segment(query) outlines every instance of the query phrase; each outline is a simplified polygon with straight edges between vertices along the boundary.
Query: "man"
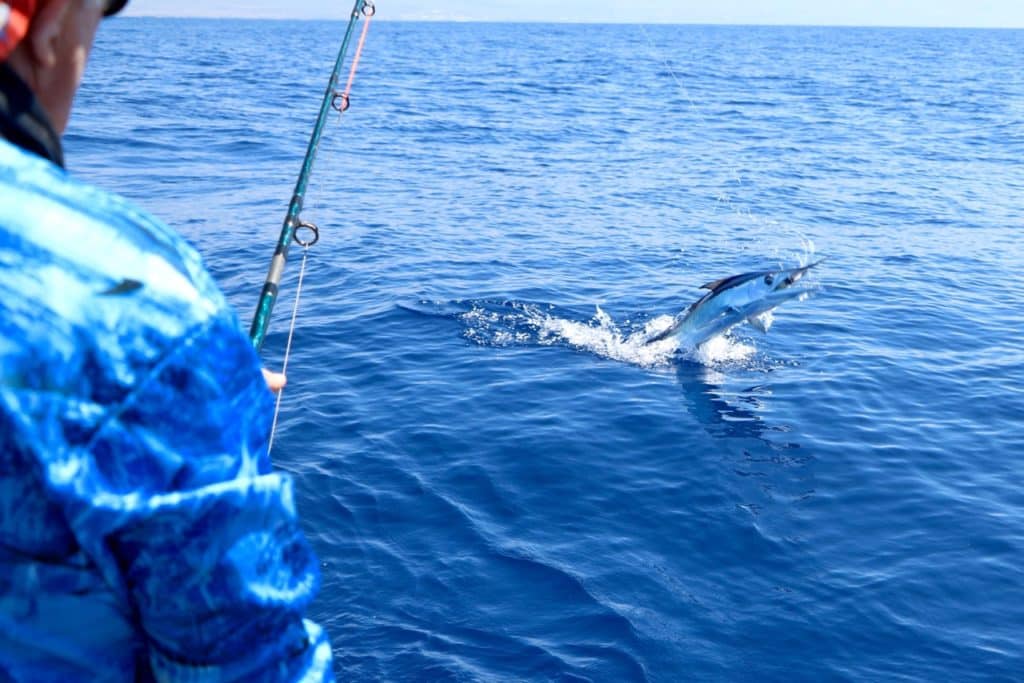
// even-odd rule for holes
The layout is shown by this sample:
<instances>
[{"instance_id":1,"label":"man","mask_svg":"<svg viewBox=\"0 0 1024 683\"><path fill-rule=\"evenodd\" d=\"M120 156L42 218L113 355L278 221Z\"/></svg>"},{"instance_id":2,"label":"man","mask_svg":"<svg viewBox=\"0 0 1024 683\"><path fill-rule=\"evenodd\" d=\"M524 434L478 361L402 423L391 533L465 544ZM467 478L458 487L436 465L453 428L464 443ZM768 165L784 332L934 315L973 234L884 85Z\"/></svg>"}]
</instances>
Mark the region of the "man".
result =
<instances>
[{"instance_id":1,"label":"man","mask_svg":"<svg viewBox=\"0 0 1024 683\"><path fill-rule=\"evenodd\" d=\"M100 19L121 9L126 0L0 0L0 333L0 681L317 681L330 679L330 647L321 629L302 617L318 583L316 560L297 525L290 480L272 471L266 451L272 401L251 344L195 252L174 232L122 199L79 182L63 170L61 139Z\"/></svg>"}]
</instances>

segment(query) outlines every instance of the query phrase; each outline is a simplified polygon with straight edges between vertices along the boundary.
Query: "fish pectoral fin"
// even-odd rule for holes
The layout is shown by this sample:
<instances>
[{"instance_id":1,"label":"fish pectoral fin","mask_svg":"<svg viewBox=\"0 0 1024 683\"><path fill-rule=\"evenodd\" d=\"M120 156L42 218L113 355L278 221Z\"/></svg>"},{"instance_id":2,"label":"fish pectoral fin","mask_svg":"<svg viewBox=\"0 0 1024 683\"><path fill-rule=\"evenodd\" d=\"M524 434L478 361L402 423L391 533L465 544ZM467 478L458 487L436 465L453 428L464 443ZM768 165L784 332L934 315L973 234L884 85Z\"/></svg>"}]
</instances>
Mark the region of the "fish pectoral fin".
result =
<instances>
[{"instance_id":1,"label":"fish pectoral fin","mask_svg":"<svg viewBox=\"0 0 1024 683\"><path fill-rule=\"evenodd\" d=\"M763 333L767 333L771 324L769 315L764 314L760 314L747 318L747 322L756 329Z\"/></svg>"},{"instance_id":2,"label":"fish pectoral fin","mask_svg":"<svg viewBox=\"0 0 1024 683\"><path fill-rule=\"evenodd\" d=\"M676 321L667 328L657 333L653 334L644 340L644 344L650 344L661 341L669 337L678 329L679 325Z\"/></svg>"}]
</instances>

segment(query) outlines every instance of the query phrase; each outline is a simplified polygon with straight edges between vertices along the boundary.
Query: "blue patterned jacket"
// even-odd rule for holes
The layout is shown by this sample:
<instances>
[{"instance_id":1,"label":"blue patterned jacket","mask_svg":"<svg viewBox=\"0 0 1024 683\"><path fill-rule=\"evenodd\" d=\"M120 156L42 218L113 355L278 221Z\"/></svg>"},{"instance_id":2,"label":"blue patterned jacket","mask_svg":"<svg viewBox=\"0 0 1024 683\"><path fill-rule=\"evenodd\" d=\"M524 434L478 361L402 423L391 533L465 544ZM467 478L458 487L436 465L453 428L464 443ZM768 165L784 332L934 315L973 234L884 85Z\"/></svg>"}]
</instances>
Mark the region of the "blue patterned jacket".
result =
<instances>
[{"instance_id":1,"label":"blue patterned jacket","mask_svg":"<svg viewBox=\"0 0 1024 683\"><path fill-rule=\"evenodd\" d=\"M273 471L266 451L272 400L259 371L259 361L233 313L194 250L168 228L121 199L74 180L60 167L59 144L48 160L30 145L0 140L0 681L330 681L331 651L323 631L302 616L318 585L317 562L297 523L290 479ZM45 151L55 145L37 132L51 129L9 75L0 88L0 115Z\"/></svg>"}]
</instances>

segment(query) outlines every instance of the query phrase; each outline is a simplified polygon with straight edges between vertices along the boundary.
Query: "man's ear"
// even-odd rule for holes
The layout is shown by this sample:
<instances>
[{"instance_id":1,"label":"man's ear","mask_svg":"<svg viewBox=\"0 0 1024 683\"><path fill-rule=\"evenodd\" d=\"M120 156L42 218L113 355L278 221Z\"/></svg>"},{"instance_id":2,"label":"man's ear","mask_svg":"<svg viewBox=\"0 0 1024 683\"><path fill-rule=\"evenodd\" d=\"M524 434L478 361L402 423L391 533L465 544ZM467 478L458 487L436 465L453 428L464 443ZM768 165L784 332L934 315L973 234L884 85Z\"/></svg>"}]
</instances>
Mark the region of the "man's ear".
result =
<instances>
[{"instance_id":1,"label":"man's ear","mask_svg":"<svg viewBox=\"0 0 1024 683\"><path fill-rule=\"evenodd\" d=\"M64 21L70 5L77 0L46 0L38 10L31 21L25 42L31 60L39 66L46 68L54 66L57 60L57 50L63 27Z\"/></svg>"}]
</instances>

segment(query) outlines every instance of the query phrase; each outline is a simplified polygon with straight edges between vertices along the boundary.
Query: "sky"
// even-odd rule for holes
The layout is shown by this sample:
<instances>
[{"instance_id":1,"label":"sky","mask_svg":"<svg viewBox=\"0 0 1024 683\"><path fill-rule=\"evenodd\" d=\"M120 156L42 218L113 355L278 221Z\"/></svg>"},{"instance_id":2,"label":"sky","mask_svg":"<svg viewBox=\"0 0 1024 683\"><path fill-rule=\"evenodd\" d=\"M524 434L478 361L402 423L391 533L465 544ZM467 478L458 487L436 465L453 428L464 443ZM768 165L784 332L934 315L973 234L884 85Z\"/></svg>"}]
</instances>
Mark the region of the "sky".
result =
<instances>
[{"instance_id":1,"label":"sky","mask_svg":"<svg viewBox=\"0 0 1024 683\"><path fill-rule=\"evenodd\" d=\"M416 0L375 0L378 19L406 20L507 21L756 24L885 26L924 26L1024 28L1024 0L501 0L486 2L470 0L442 0L435 2ZM138 16L170 16L338 19L346 18L351 10L353 0L132 0L124 14Z\"/></svg>"}]
</instances>

